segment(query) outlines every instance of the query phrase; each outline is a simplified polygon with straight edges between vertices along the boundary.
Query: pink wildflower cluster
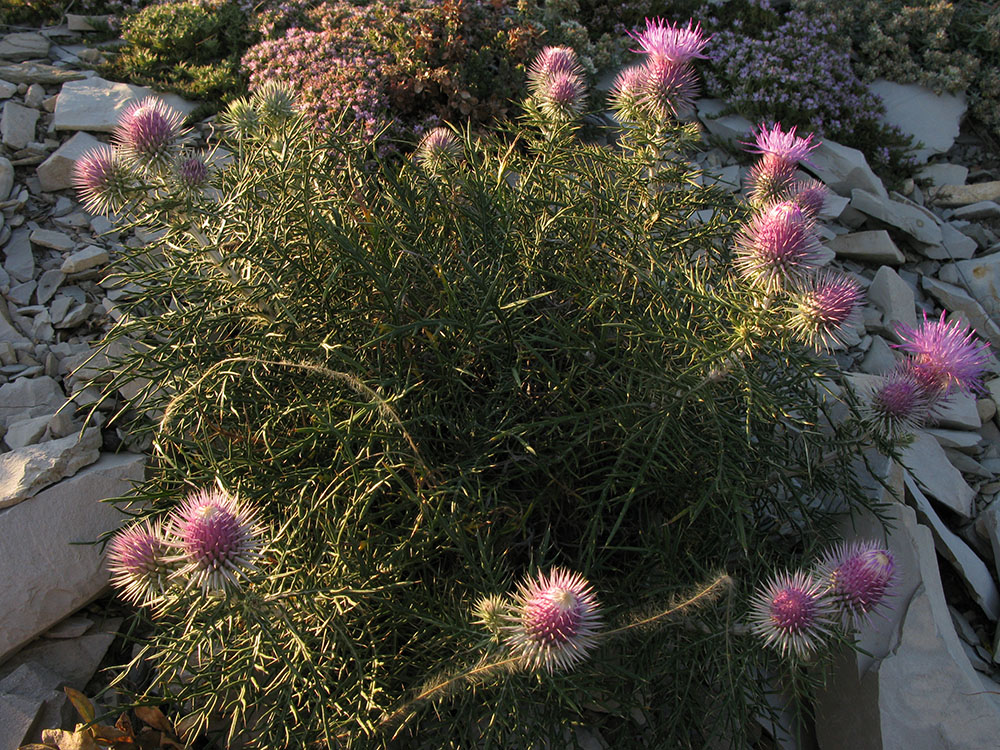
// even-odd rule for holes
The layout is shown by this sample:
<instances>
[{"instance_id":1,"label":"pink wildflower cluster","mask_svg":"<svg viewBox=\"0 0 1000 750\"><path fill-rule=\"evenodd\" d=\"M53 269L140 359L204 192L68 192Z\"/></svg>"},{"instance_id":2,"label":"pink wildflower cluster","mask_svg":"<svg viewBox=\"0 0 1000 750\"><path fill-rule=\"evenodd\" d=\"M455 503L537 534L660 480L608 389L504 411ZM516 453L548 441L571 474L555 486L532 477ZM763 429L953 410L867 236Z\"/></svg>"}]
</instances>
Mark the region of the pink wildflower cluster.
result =
<instances>
[{"instance_id":1,"label":"pink wildflower cluster","mask_svg":"<svg viewBox=\"0 0 1000 750\"><path fill-rule=\"evenodd\" d=\"M751 602L750 625L753 632L783 656L806 660L817 653L839 627L851 632L871 623L871 616L883 607L897 579L894 557L888 549L873 540L862 540L850 544L844 543L827 551L811 571L802 570L775 575L757 591Z\"/></svg>"},{"instance_id":2,"label":"pink wildflower cluster","mask_svg":"<svg viewBox=\"0 0 1000 750\"><path fill-rule=\"evenodd\" d=\"M694 60L704 58L703 50L708 41L700 26L690 21L684 26L670 24L662 19L646 19L646 30L631 34L639 46L634 51L645 55L643 63L629 67L620 72L613 84L610 93L612 106L623 120L635 120L645 116L658 120L680 116L690 109L698 93L698 80L692 65Z\"/></svg>"},{"instance_id":3,"label":"pink wildflower cluster","mask_svg":"<svg viewBox=\"0 0 1000 750\"><path fill-rule=\"evenodd\" d=\"M186 132L182 127L183 116L158 98L147 97L129 105L123 112L112 134L112 146L100 146L85 153L74 165L73 182L84 204L89 210L102 213L118 211L126 204L143 178L166 177L179 193L191 195L202 188L208 180L210 169L204 156L183 150Z\"/></svg>"},{"instance_id":4,"label":"pink wildflower cluster","mask_svg":"<svg viewBox=\"0 0 1000 750\"><path fill-rule=\"evenodd\" d=\"M990 347L978 339L968 327L956 320L947 322L943 311L938 320L929 320L925 312L921 326L914 328L901 323L895 330L901 342L897 347L907 355L893 370L868 389L865 406L867 425L876 435L891 441L907 435L924 424L954 391L971 393L981 390Z\"/></svg>"},{"instance_id":5,"label":"pink wildflower cluster","mask_svg":"<svg viewBox=\"0 0 1000 750\"><path fill-rule=\"evenodd\" d=\"M220 490L202 490L191 494L167 519L165 524L146 521L134 524L117 533L108 545L108 566L112 576L112 584L121 591L123 598L136 604L154 604L172 582L181 582L186 587L198 587L204 591L217 590L228 592L239 589L252 570L259 555L262 530L256 521L257 513L247 504Z\"/></svg>"},{"instance_id":6,"label":"pink wildflower cluster","mask_svg":"<svg viewBox=\"0 0 1000 750\"><path fill-rule=\"evenodd\" d=\"M828 350L845 345L847 335L859 323L864 297L860 285L848 276L829 270L820 270L821 248L815 225L826 196L826 188L820 182L795 179L796 168L816 146L812 134L801 137L794 127L785 132L778 123L770 126L762 124L748 149L760 157L749 173L749 192L754 214L738 234L736 240L736 265L743 278L762 293L772 295L782 293L788 296L791 306L791 329L801 340L819 350Z\"/></svg>"},{"instance_id":7,"label":"pink wildflower cluster","mask_svg":"<svg viewBox=\"0 0 1000 750\"><path fill-rule=\"evenodd\" d=\"M527 669L550 673L570 670L586 659L597 645L602 620L600 606L590 585L580 574L557 567L522 581L511 601L504 597L485 597L479 600L474 610L478 622L503 637L507 647Z\"/></svg>"}]
</instances>

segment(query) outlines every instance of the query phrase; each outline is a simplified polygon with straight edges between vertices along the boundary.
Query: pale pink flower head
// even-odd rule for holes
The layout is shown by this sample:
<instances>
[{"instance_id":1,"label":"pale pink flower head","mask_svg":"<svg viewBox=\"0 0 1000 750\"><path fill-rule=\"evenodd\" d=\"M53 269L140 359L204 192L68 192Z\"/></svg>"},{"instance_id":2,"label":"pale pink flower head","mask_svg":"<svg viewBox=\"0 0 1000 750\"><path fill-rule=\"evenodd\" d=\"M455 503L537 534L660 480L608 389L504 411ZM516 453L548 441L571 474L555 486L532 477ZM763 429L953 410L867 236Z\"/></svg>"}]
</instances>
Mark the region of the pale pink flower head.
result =
<instances>
[{"instance_id":1,"label":"pale pink flower head","mask_svg":"<svg viewBox=\"0 0 1000 750\"><path fill-rule=\"evenodd\" d=\"M111 574L111 584L120 591L124 599L138 605L144 605L153 602L167 586L170 570L166 561L169 549L164 539L161 525L147 520L130 526L116 533L108 544L107 553L108 570Z\"/></svg>"},{"instance_id":2,"label":"pale pink flower head","mask_svg":"<svg viewBox=\"0 0 1000 750\"><path fill-rule=\"evenodd\" d=\"M527 78L529 87L534 93L544 86L547 79L556 74L566 74L579 77L584 73L576 53L572 48L563 46L546 46L538 55L528 69Z\"/></svg>"},{"instance_id":3,"label":"pale pink flower head","mask_svg":"<svg viewBox=\"0 0 1000 750\"><path fill-rule=\"evenodd\" d=\"M791 201L784 201L768 206L758 213L736 238L736 264L742 275L768 293L788 288L792 284L801 283L819 263L821 248L814 232L814 225L797 204Z\"/></svg>"},{"instance_id":4,"label":"pale pink flower head","mask_svg":"<svg viewBox=\"0 0 1000 750\"><path fill-rule=\"evenodd\" d=\"M851 543L842 543L827 552L821 560L817 568L817 577L829 586L830 594L836 606L841 612L844 624L856 627L870 622L871 614L884 604L897 578L894 558L891 552L874 540L859 540Z\"/></svg>"},{"instance_id":5,"label":"pale pink flower head","mask_svg":"<svg viewBox=\"0 0 1000 750\"><path fill-rule=\"evenodd\" d=\"M788 191L790 199L799 205L805 215L811 219L816 220L823 208L828 194L828 190L823 183L813 180L804 180L793 183Z\"/></svg>"},{"instance_id":6,"label":"pale pink flower head","mask_svg":"<svg viewBox=\"0 0 1000 750\"><path fill-rule=\"evenodd\" d=\"M427 169L435 171L444 166L455 163L459 159L462 150L461 145L452 131L444 127L435 127L424 134L417 147L415 153L416 160Z\"/></svg>"},{"instance_id":7,"label":"pale pink flower head","mask_svg":"<svg viewBox=\"0 0 1000 750\"><path fill-rule=\"evenodd\" d=\"M654 58L658 57L667 59L677 63L688 63L695 58L707 58L703 50L710 38L704 35L700 25L690 20L686 27L671 24L662 18L652 19L646 18L646 30L638 33L629 32L640 46L634 52L647 54Z\"/></svg>"},{"instance_id":8,"label":"pale pink flower head","mask_svg":"<svg viewBox=\"0 0 1000 750\"><path fill-rule=\"evenodd\" d=\"M770 128L761 123L754 142L746 144L751 152L760 154L762 158L749 170L748 179L751 200L759 204L776 199L791 187L797 167L818 144L813 142L813 135L809 134L806 138L797 137L795 126L786 132L781 130L780 124L776 124Z\"/></svg>"},{"instance_id":9,"label":"pale pink flower head","mask_svg":"<svg viewBox=\"0 0 1000 750\"><path fill-rule=\"evenodd\" d=\"M805 572L775 574L751 599L750 629L763 639L766 645L775 649L785 656L807 659L818 650L834 626L834 611L832 602L825 592L823 583Z\"/></svg>"},{"instance_id":10,"label":"pale pink flower head","mask_svg":"<svg viewBox=\"0 0 1000 750\"><path fill-rule=\"evenodd\" d=\"M644 96L643 91L645 74L643 66L633 65L622 69L615 78L609 91L609 103L622 120L627 121L636 119L640 110L642 100Z\"/></svg>"},{"instance_id":11,"label":"pale pink flower head","mask_svg":"<svg viewBox=\"0 0 1000 750\"><path fill-rule=\"evenodd\" d=\"M808 277L791 295L794 311L791 323L793 329L802 341L819 350L827 350L845 346L847 333L857 327L861 320L861 311L865 295L859 284L846 275L827 270L823 270Z\"/></svg>"},{"instance_id":12,"label":"pale pink flower head","mask_svg":"<svg viewBox=\"0 0 1000 750\"><path fill-rule=\"evenodd\" d=\"M745 143L751 153L774 157L784 162L788 162L794 165L802 162L809 163L806 158L812 151L820 145L818 141L814 142L814 136L810 133L804 138L797 136L795 125L787 131L782 131L780 123L776 123L769 128L763 123L758 126L754 143Z\"/></svg>"},{"instance_id":13,"label":"pale pink flower head","mask_svg":"<svg viewBox=\"0 0 1000 750\"><path fill-rule=\"evenodd\" d=\"M207 161L200 155L187 154L181 157L176 164L175 169L177 181L183 191L194 192L204 187L208 181L210 171Z\"/></svg>"},{"instance_id":14,"label":"pale pink flower head","mask_svg":"<svg viewBox=\"0 0 1000 750\"><path fill-rule=\"evenodd\" d=\"M864 420L869 429L876 435L885 440L894 441L911 434L926 422L932 406L932 399L924 387L915 375L909 362L899 366L865 390L863 408Z\"/></svg>"},{"instance_id":15,"label":"pale pink flower head","mask_svg":"<svg viewBox=\"0 0 1000 750\"><path fill-rule=\"evenodd\" d=\"M554 567L547 575L543 573L520 584L515 600L507 632L506 643L530 668L551 673L556 670L569 670L585 659L597 644L597 636L601 623L600 608L590 586L580 574Z\"/></svg>"},{"instance_id":16,"label":"pale pink flower head","mask_svg":"<svg viewBox=\"0 0 1000 750\"><path fill-rule=\"evenodd\" d=\"M227 493L218 489L195 491L170 516L168 530L170 546L178 550L179 554L170 560L182 565L173 576L187 579L187 585L199 586L205 591L239 589L248 572L255 570L255 562L260 554L261 529L256 523L256 512Z\"/></svg>"},{"instance_id":17,"label":"pale pink flower head","mask_svg":"<svg viewBox=\"0 0 1000 750\"><path fill-rule=\"evenodd\" d=\"M86 209L96 213L107 213L117 211L127 199L132 182L132 173L119 151L106 146L100 146L87 152L75 162L73 174L73 183Z\"/></svg>"},{"instance_id":18,"label":"pale pink flower head","mask_svg":"<svg viewBox=\"0 0 1000 750\"><path fill-rule=\"evenodd\" d=\"M120 147L127 158L144 166L165 166L176 152L182 132L183 115L165 104L161 99L154 97L147 97L129 105L122 114L118 124L112 132L112 139Z\"/></svg>"},{"instance_id":19,"label":"pale pink flower head","mask_svg":"<svg viewBox=\"0 0 1000 750\"><path fill-rule=\"evenodd\" d=\"M664 119L671 116L675 117L690 109L698 94L698 80L693 70L687 63L680 63L665 57L650 57L642 67L642 106L657 118Z\"/></svg>"},{"instance_id":20,"label":"pale pink flower head","mask_svg":"<svg viewBox=\"0 0 1000 750\"><path fill-rule=\"evenodd\" d=\"M586 87L581 75L570 72L555 72L546 77L545 81L535 92L536 99L544 115L552 120L563 121L572 120L582 111L586 93Z\"/></svg>"},{"instance_id":21,"label":"pale pink flower head","mask_svg":"<svg viewBox=\"0 0 1000 750\"><path fill-rule=\"evenodd\" d=\"M948 395L953 389L969 392L980 391L989 355L989 346L976 338L971 330L956 320L947 323L943 311L938 321L929 321L925 312L922 325L915 329L903 324L897 324L896 332L902 342L897 347L909 354L913 374L925 388L931 398Z\"/></svg>"}]
</instances>

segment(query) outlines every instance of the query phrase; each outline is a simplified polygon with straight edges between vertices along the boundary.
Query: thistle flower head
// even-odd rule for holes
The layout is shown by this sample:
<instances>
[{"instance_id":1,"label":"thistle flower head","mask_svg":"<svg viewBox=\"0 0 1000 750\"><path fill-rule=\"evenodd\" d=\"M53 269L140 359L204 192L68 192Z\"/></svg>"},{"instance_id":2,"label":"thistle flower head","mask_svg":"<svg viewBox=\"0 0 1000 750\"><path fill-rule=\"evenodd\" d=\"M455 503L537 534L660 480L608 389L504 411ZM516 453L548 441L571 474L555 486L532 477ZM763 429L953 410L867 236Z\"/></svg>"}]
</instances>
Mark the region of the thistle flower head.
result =
<instances>
[{"instance_id":1,"label":"thistle flower head","mask_svg":"<svg viewBox=\"0 0 1000 750\"><path fill-rule=\"evenodd\" d=\"M220 117L220 122L234 135L239 138L249 137L254 135L258 132L261 122L260 114L251 102L243 96L232 101Z\"/></svg>"},{"instance_id":2,"label":"thistle flower head","mask_svg":"<svg viewBox=\"0 0 1000 750\"><path fill-rule=\"evenodd\" d=\"M493 633L499 634L510 615L510 605L505 598L497 596L484 596L477 601L473 609L474 622L484 626Z\"/></svg>"},{"instance_id":3,"label":"thistle flower head","mask_svg":"<svg viewBox=\"0 0 1000 750\"><path fill-rule=\"evenodd\" d=\"M706 58L702 51L711 37L705 37L700 25L689 21L686 27L671 24L662 19L650 19L646 18L646 30L638 33L631 32L628 34L635 39L639 46L634 52L647 54L653 57L661 57L677 63L687 63L696 58Z\"/></svg>"},{"instance_id":4,"label":"thistle flower head","mask_svg":"<svg viewBox=\"0 0 1000 750\"><path fill-rule=\"evenodd\" d=\"M881 438L893 442L904 436L911 434L925 423L932 405L932 399L913 371L912 367L908 363L896 367L893 371L868 388L864 395L863 412L864 421L870 431Z\"/></svg>"},{"instance_id":5,"label":"thistle flower head","mask_svg":"<svg viewBox=\"0 0 1000 750\"><path fill-rule=\"evenodd\" d=\"M556 74L567 74L578 77L582 76L583 70L576 53L572 48L563 46L546 46L538 55L528 69L527 76L528 85L533 93L544 87L547 79Z\"/></svg>"},{"instance_id":6,"label":"thistle flower head","mask_svg":"<svg viewBox=\"0 0 1000 750\"><path fill-rule=\"evenodd\" d=\"M810 152L819 146L819 142L813 142L813 134L809 134L804 138L797 136L795 125L787 131L782 131L780 123L776 123L769 128L762 122L758 127L754 143L744 143L748 148L749 152L772 157L794 165L802 162L809 163L806 158Z\"/></svg>"},{"instance_id":7,"label":"thistle flower head","mask_svg":"<svg viewBox=\"0 0 1000 750\"><path fill-rule=\"evenodd\" d=\"M925 312L922 325L917 330L904 324L897 324L896 332L902 343L897 347L911 355L912 372L932 398L937 395L945 396L955 388L968 392L982 390L982 380L988 358L989 346L975 337L972 331L957 321L946 322L944 311L938 321L929 321Z\"/></svg>"},{"instance_id":8,"label":"thistle flower head","mask_svg":"<svg viewBox=\"0 0 1000 750\"><path fill-rule=\"evenodd\" d=\"M749 225L745 226L736 239L736 264L742 275L767 292L771 292L786 288L789 284L803 281L809 272L819 264L820 245L813 232L813 222L808 218L797 204L791 201L783 201L768 206L754 217Z\"/></svg>"},{"instance_id":9,"label":"thistle flower head","mask_svg":"<svg viewBox=\"0 0 1000 750\"><path fill-rule=\"evenodd\" d=\"M612 108L619 115L622 120L635 120L640 110L640 105L643 98L644 71L642 66L634 65L625 68L619 72L613 82L609 92L609 101Z\"/></svg>"},{"instance_id":10,"label":"thistle flower head","mask_svg":"<svg viewBox=\"0 0 1000 750\"><path fill-rule=\"evenodd\" d=\"M435 171L444 166L456 162L462 153L461 145L455 135L445 127L437 127L430 130L422 137L415 151L415 158L424 168Z\"/></svg>"},{"instance_id":11,"label":"thistle flower head","mask_svg":"<svg viewBox=\"0 0 1000 750\"><path fill-rule=\"evenodd\" d=\"M132 173L119 151L106 146L100 146L85 153L74 165L73 182L85 206L91 211L98 213L116 212L126 200L132 181Z\"/></svg>"},{"instance_id":12,"label":"thistle flower head","mask_svg":"<svg viewBox=\"0 0 1000 750\"><path fill-rule=\"evenodd\" d=\"M210 170L207 162L203 156L195 154L184 154L175 165L175 175L182 192L195 192L204 187L208 180Z\"/></svg>"},{"instance_id":13,"label":"thistle flower head","mask_svg":"<svg viewBox=\"0 0 1000 750\"><path fill-rule=\"evenodd\" d=\"M178 140L182 134L181 128L183 116L156 97L147 97L129 105L124 111L112 134L113 141L120 147L127 158L145 166L163 166L168 162L178 144Z\"/></svg>"},{"instance_id":14,"label":"thistle flower head","mask_svg":"<svg viewBox=\"0 0 1000 750\"><path fill-rule=\"evenodd\" d=\"M600 608L590 586L581 575L559 568L553 568L547 575L543 573L536 578L527 580L519 586L506 640L509 647L522 658L529 667L551 673L555 670L569 670L584 659L597 643L596 635L600 626Z\"/></svg>"},{"instance_id":15,"label":"thistle flower head","mask_svg":"<svg viewBox=\"0 0 1000 750\"><path fill-rule=\"evenodd\" d=\"M774 575L765 586L757 592L751 601L751 630L764 640L765 644L778 650L783 656L792 655L799 658L807 658L817 650L831 630L834 611L830 599L826 596L822 583L803 571Z\"/></svg>"},{"instance_id":16,"label":"thistle flower head","mask_svg":"<svg viewBox=\"0 0 1000 750\"><path fill-rule=\"evenodd\" d=\"M849 277L826 269L808 277L791 295L794 311L791 326L801 340L819 350L828 350L845 345L845 334L860 323L864 294L859 284Z\"/></svg>"},{"instance_id":17,"label":"thistle flower head","mask_svg":"<svg viewBox=\"0 0 1000 750\"><path fill-rule=\"evenodd\" d=\"M586 88L582 76L574 73L560 71L548 75L534 93L535 98L543 114L551 120L560 121L572 120L582 111L586 92Z\"/></svg>"},{"instance_id":18,"label":"thistle flower head","mask_svg":"<svg viewBox=\"0 0 1000 750\"><path fill-rule=\"evenodd\" d=\"M268 81L254 91L250 101L264 121L273 124L279 124L293 117L296 110L295 105L296 101L294 89L284 83L277 81Z\"/></svg>"},{"instance_id":19,"label":"thistle flower head","mask_svg":"<svg viewBox=\"0 0 1000 750\"><path fill-rule=\"evenodd\" d=\"M801 209L806 216L813 220L817 219L819 214L823 207L828 194L828 190L823 183L813 180L804 180L792 184L788 191L789 199L795 202Z\"/></svg>"},{"instance_id":20,"label":"thistle flower head","mask_svg":"<svg viewBox=\"0 0 1000 750\"><path fill-rule=\"evenodd\" d=\"M665 119L670 116L677 116L692 106L698 92L698 83L694 71L688 64L672 60L666 57L650 57L642 68L641 104L656 117Z\"/></svg>"},{"instance_id":21,"label":"thistle flower head","mask_svg":"<svg viewBox=\"0 0 1000 750\"><path fill-rule=\"evenodd\" d=\"M835 604L840 610L845 624L857 626L870 621L870 614L883 604L896 579L895 562L892 553L873 540L859 540L849 544L845 542L830 550L824 555L817 568L817 576L828 585Z\"/></svg>"},{"instance_id":22,"label":"thistle flower head","mask_svg":"<svg viewBox=\"0 0 1000 750\"><path fill-rule=\"evenodd\" d=\"M168 547L164 539L160 522L152 523L148 520L133 524L117 533L110 541L107 550L107 560L113 586L119 589L124 599L138 605L149 604L166 588L170 571L166 562Z\"/></svg>"},{"instance_id":23,"label":"thistle flower head","mask_svg":"<svg viewBox=\"0 0 1000 750\"><path fill-rule=\"evenodd\" d=\"M240 587L240 578L246 578L248 571L255 570L254 563L259 554L261 530L256 524L256 512L223 491L213 488L192 493L171 515L168 528L170 546L179 550L179 554L170 561L182 564L174 576L187 578L188 584L200 586L204 590L227 590Z\"/></svg>"}]
</instances>

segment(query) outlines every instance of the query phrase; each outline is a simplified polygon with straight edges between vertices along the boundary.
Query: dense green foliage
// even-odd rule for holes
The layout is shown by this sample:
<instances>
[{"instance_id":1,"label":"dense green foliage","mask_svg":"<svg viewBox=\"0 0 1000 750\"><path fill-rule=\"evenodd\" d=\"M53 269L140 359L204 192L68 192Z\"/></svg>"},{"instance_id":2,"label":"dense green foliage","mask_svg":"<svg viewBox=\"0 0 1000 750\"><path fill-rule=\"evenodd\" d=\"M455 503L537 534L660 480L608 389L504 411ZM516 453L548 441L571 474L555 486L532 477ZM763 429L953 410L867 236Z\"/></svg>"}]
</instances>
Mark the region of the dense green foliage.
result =
<instances>
[{"instance_id":1,"label":"dense green foliage","mask_svg":"<svg viewBox=\"0 0 1000 750\"><path fill-rule=\"evenodd\" d=\"M103 72L111 78L125 80L207 102L212 109L246 91L247 79L240 65L242 55L255 39L248 16L237 2L200 3L181 1L152 5L124 18L121 31L125 46L112 57Z\"/></svg>"},{"instance_id":2,"label":"dense green foliage","mask_svg":"<svg viewBox=\"0 0 1000 750\"><path fill-rule=\"evenodd\" d=\"M152 689L175 699L193 728L216 712L272 749L320 741L352 747L519 747L547 740L566 747L574 725L597 728L621 747L696 747L746 736L757 712L768 712L761 682L746 678L774 664L742 624L748 594L766 574L829 541L829 513L863 501L852 472L863 439L854 422L827 421L825 385L837 370L795 342L783 306L763 307L730 266L730 234L745 211L723 190L697 186L698 168L678 155L691 145L692 130L667 126L625 133L622 150L580 142L575 125L538 127L536 113L524 125L463 143L465 159L431 169L409 162L372 167L372 148L345 134L321 143L300 118L282 123L262 109L263 132L240 104L246 135L231 144L235 161L216 175L214 193L133 205L138 222L170 229L160 243L129 258L118 271L139 286L112 338L131 348L109 388L144 386L129 408L158 418L142 428L153 433L150 477L139 493L158 517L193 489L218 483L261 509L268 547L250 586L226 596L173 588L155 610L154 634L141 655L160 670ZM593 584L610 629L656 613L728 574L697 606L607 640L591 659L567 676L493 669L412 704L415 692L458 671L504 658L504 648L471 623L470 608L481 596L509 592L527 573L557 564L582 573Z\"/></svg>"}]
</instances>

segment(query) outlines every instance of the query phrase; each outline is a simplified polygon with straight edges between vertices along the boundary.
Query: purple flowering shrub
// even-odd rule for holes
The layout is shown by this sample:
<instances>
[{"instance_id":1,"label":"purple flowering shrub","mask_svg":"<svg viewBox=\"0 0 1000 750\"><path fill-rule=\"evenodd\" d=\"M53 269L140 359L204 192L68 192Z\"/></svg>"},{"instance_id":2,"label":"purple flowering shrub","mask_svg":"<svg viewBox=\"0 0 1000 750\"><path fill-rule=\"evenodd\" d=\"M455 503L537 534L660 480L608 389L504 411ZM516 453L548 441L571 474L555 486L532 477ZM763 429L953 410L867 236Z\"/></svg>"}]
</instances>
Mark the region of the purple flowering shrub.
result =
<instances>
[{"instance_id":1,"label":"purple flowering shrub","mask_svg":"<svg viewBox=\"0 0 1000 750\"><path fill-rule=\"evenodd\" d=\"M828 14L791 11L784 18L773 17L770 26L751 28L738 18L725 25L720 25L718 16L707 17L706 24L715 31L708 49L713 68L704 75L708 92L726 100L734 110L751 119L781 120L782 124L804 126L818 135L862 150L874 168L887 172L890 179L911 165L903 150L909 145L909 138L879 119L884 110L878 97L870 93L855 72L848 52L835 42L839 30Z\"/></svg>"},{"instance_id":2,"label":"purple flowering shrub","mask_svg":"<svg viewBox=\"0 0 1000 750\"><path fill-rule=\"evenodd\" d=\"M485 122L508 114L509 101L523 90L524 64L537 47L538 29L528 24L507 1L443 2L395 0L361 7L345 2L327 2L311 9L307 2L286 2L260 18L261 29L272 37L249 49L243 61L253 87L272 80L294 84L306 111L324 129L346 112L368 139L386 127L393 136L423 129L441 119Z\"/></svg>"}]
</instances>

